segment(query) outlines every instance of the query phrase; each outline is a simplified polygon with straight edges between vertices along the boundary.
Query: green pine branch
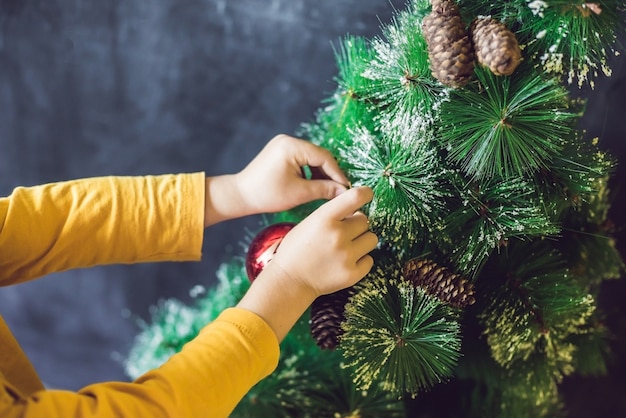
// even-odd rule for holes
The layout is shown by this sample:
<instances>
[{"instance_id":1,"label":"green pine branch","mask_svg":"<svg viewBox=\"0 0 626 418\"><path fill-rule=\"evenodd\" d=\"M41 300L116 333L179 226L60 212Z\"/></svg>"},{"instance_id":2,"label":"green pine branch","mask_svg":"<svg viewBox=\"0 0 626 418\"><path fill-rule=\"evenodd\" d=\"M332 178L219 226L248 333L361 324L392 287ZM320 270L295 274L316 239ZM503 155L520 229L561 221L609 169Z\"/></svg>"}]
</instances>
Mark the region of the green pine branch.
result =
<instances>
[{"instance_id":1,"label":"green pine branch","mask_svg":"<svg viewBox=\"0 0 626 418\"><path fill-rule=\"evenodd\" d=\"M378 113L376 119L386 130L403 129L408 125L415 124L426 125L434 123L436 114L443 101L447 100L449 90L435 80L431 74L426 42L421 32L421 25L423 14L412 10L398 13L394 20L383 29L383 37L374 39L371 43L374 54L362 75L371 81L365 92L367 98L376 106Z\"/></svg>"},{"instance_id":2,"label":"green pine branch","mask_svg":"<svg viewBox=\"0 0 626 418\"><path fill-rule=\"evenodd\" d=\"M384 132L380 132L376 135L364 129L356 129L353 133L353 145L340 150L340 164L354 185L366 185L373 189L374 197L368 208L368 213L373 230L379 234L382 240L402 252L406 252L417 244L423 245L430 240L429 235L440 225L447 191L441 177L446 173L441 167L436 149L432 147L432 134L427 130L417 130L399 135L395 132L385 136Z\"/></svg>"},{"instance_id":3,"label":"green pine branch","mask_svg":"<svg viewBox=\"0 0 626 418\"><path fill-rule=\"evenodd\" d=\"M557 359L546 356L541 353L535 353L526 359L512 364L505 373L500 385L501 398L498 406L500 410L498 416L503 417L559 417L564 415L564 405L559 393L559 386L563 377L560 371L562 367Z\"/></svg>"},{"instance_id":4,"label":"green pine branch","mask_svg":"<svg viewBox=\"0 0 626 418\"><path fill-rule=\"evenodd\" d=\"M575 84L579 87L589 84L593 88L596 79L601 75L610 76L612 71L608 64L609 59L623 51L623 46L618 44L619 37L625 34L626 4L623 0L602 0L591 2L584 0L553 0L537 1L517 0L502 2L494 2L490 0L461 0L460 5L463 16L468 22L479 15L489 15L513 28L520 43L524 49L524 58L543 73L554 75L570 85Z\"/></svg>"},{"instance_id":5,"label":"green pine branch","mask_svg":"<svg viewBox=\"0 0 626 418\"><path fill-rule=\"evenodd\" d=\"M558 156L563 148L564 140L573 134L572 124L579 115L570 111L567 91L556 83L555 79L545 79L535 72L521 66L511 77L497 77L483 67L476 67L477 81L462 89L454 90L449 101L444 103L441 113L440 136L441 146L448 151L448 159L461 167L468 176L480 181L496 176L510 178L516 176L527 176L540 170L548 170L552 161Z\"/></svg>"},{"instance_id":6,"label":"green pine branch","mask_svg":"<svg viewBox=\"0 0 626 418\"><path fill-rule=\"evenodd\" d=\"M141 331L135 338L131 349L124 364L126 374L133 379L138 377L149 370L159 367L171 356L182 349L185 344L196 336L204 326L215 319L224 309L234 306L243 295L249 286L243 259L238 256L227 263L223 263L216 273L219 284L204 294L197 295L194 306L187 306L183 302L173 299L161 301L150 309L150 322L137 321ZM203 292L203 286L197 287Z\"/></svg>"},{"instance_id":7,"label":"green pine branch","mask_svg":"<svg viewBox=\"0 0 626 418\"><path fill-rule=\"evenodd\" d=\"M447 253L459 270L471 276L475 276L492 252L507 245L508 241L515 238L526 239L538 236L553 236L559 232L559 227L550 218L541 199L534 195L532 184L521 179L493 179L481 183L468 181L458 175L454 181L459 200L453 207L445 218L445 233L439 236L441 248Z\"/></svg>"},{"instance_id":8,"label":"green pine branch","mask_svg":"<svg viewBox=\"0 0 626 418\"><path fill-rule=\"evenodd\" d=\"M611 70L608 64L608 59L619 54L616 42L619 35L624 33L623 21L626 17L623 0L601 0L592 2L564 0L549 0L545 2L534 2L535 6L522 9L518 31L521 37L528 40L527 45L529 58L539 63L545 72L563 76L568 84L577 84L579 88L588 83L593 89L595 81L600 75L611 76Z\"/></svg>"},{"instance_id":9,"label":"green pine branch","mask_svg":"<svg viewBox=\"0 0 626 418\"><path fill-rule=\"evenodd\" d=\"M582 137L577 136L572 141L567 140L560 155L554 159L550 170L541 170L536 174L535 181L548 206L553 208L556 219L568 214L571 209L580 209L583 204L597 199L598 193L603 193L604 184L615 167L615 161L597 148L597 138L591 142L585 141Z\"/></svg>"},{"instance_id":10,"label":"green pine branch","mask_svg":"<svg viewBox=\"0 0 626 418\"><path fill-rule=\"evenodd\" d=\"M511 368L515 361L525 361L539 351L559 364L561 373L566 374L572 370L573 354L575 347L567 341L570 336L581 332L593 314L595 307L594 299L571 278L560 254L544 241L539 241L532 243L511 243L507 256L499 257L501 283L493 293L488 295L489 300L479 317L482 321L484 330L493 358L504 367Z\"/></svg>"},{"instance_id":11,"label":"green pine branch","mask_svg":"<svg viewBox=\"0 0 626 418\"><path fill-rule=\"evenodd\" d=\"M459 4L466 24L479 15L492 15L514 31L523 49L523 64L509 77L496 77L483 67L476 67L476 80L460 90L446 89L431 76L420 21L430 9L429 0L413 0L373 40L347 35L335 50L338 72L336 89L310 124L303 125L300 135L331 150L354 184L372 186L375 197L366 210L388 256L375 255L376 265L347 306L340 351L321 351L312 340L306 318L301 319L281 345L281 357L276 372L253 388L236 409L234 416L352 417L404 416L403 395L429 396L424 390L456 376L463 390L450 400L470 416L557 416L564 410L557 388L564 377L575 371L587 374L603 373L607 366L606 338L611 338L593 299L604 279L620 277L626 269L611 234L615 232L608 216L610 201L608 180L615 163L574 126L584 109L570 99L562 82L591 83L601 72L610 73L606 60L616 51L615 38L624 31L625 0L603 0L591 3L561 0L527 1L460 0ZM220 267L218 285L190 307L174 300L162 302L152 310L152 323L143 323L126 366L131 378L159 365L227 307L234 305L249 286L241 258ZM425 253L471 277L476 290L476 303L459 313L402 279L400 261ZM321 203L316 202L272 216L274 220L300 221ZM464 341L461 353L461 319Z\"/></svg>"},{"instance_id":12,"label":"green pine branch","mask_svg":"<svg viewBox=\"0 0 626 418\"><path fill-rule=\"evenodd\" d=\"M344 356L346 367L353 371L354 381L358 388L367 389L379 384L382 389L400 395L406 393L415 394L449 378L460 355L460 329L452 311L435 298L426 294L422 289L414 287L401 276L401 269L393 265L384 267L376 266L366 280L363 287L346 306L346 319L343 325L344 333L340 346Z\"/></svg>"},{"instance_id":13,"label":"green pine branch","mask_svg":"<svg viewBox=\"0 0 626 418\"><path fill-rule=\"evenodd\" d=\"M608 175L596 180L593 186L595 193L586 196L584 200L561 215L563 224L562 237L558 242L558 249L568 261L568 268L578 283L590 292L597 292L603 280L620 278L626 271L626 267L616 246L615 240L612 236L615 232L616 228L609 217L609 211L612 199L608 185Z\"/></svg>"}]
</instances>

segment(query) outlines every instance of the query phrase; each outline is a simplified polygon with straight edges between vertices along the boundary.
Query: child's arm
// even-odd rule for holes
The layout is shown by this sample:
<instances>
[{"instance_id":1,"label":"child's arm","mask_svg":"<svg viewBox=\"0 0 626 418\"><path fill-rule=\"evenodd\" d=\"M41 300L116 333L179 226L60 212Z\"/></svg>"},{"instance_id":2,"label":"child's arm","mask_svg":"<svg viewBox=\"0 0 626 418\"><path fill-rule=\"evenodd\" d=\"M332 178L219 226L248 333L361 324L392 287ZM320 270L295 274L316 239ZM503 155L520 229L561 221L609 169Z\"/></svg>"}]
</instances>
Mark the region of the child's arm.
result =
<instances>
[{"instance_id":1,"label":"child's arm","mask_svg":"<svg viewBox=\"0 0 626 418\"><path fill-rule=\"evenodd\" d=\"M0 416L9 418L48 417L183 417L227 416L247 391L276 367L278 359L278 343L314 298L354 284L369 271L373 260L366 254L376 246L377 237L368 230L366 217L356 210L371 199L371 190L362 187L345 192L347 181L328 152L303 141L281 136L271 142L247 168L237 175L205 179L201 174L152 178L110 178L85 180L18 190L14 196L0 201L0 222L5 222L0 235L0 248L16 250L3 266L13 267L0 278L18 281L60 269L98 264L104 261L129 262L198 257L203 226L234 217L266 211L278 211L314 199L333 198L288 233L273 260L259 276L238 307L227 310L160 368L150 371L133 383L113 382L91 385L78 392L44 391L23 395L0 375ZM322 180L304 180L299 170L306 164L322 175ZM216 190L227 194L222 202L215 194ZM151 250L146 252L141 243L147 240ZM20 246L9 247L14 237ZM32 235L24 234L34 231L46 232ZM20 265L19 255L27 260Z\"/></svg>"},{"instance_id":2,"label":"child's arm","mask_svg":"<svg viewBox=\"0 0 626 418\"><path fill-rule=\"evenodd\" d=\"M229 219L248 215L289 209L299 204L318 199L331 199L345 190L348 182L329 152L308 142L280 134L270 141L254 160L240 173L205 178L204 173L137 177L108 177L84 179L26 188L16 188L11 196L0 199L0 286L26 281L49 273L102 264L168 261L192 261L200 259L204 227ZM322 178L308 181L302 177L302 167L306 165L313 167Z\"/></svg>"},{"instance_id":3,"label":"child's arm","mask_svg":"<svg viewBox=\"0 0 626 418\"><path fill-rule=\"evenodd\" d=\"M14 417L26 418L44 416L52 418L59 416L163 418L175 416L188 417L227 417L251 387L274 370L278 360L278 343L313 300L319 295L333 292L356 283L370 270L373 261L368 254L377 244L377 237L368 231L366 218L357 209L371 199L371 189L357 188L348 191L322 206L287 234L273 259L254 282L238 306L227 310L160 368L150 371L133 383L108 383L92 385L75 394L50 391L37 393L31 398L23 400L13 408L24 412Z\"/></svg>"},{"instance_id":4,"label":"child's arm","mask_svg":"<svg viewBox=\"0 0 626 418\"><path fill-rule=\"evenodd\" d=\"M137 177L106 177L76 180L26 188L16 188L10 197L0 198L0 285L8 285L32 279L54 272L100 264L169 261L191 261L200 259L203 234L205 177L203 173Z\"/></svg>"}]
</instances>

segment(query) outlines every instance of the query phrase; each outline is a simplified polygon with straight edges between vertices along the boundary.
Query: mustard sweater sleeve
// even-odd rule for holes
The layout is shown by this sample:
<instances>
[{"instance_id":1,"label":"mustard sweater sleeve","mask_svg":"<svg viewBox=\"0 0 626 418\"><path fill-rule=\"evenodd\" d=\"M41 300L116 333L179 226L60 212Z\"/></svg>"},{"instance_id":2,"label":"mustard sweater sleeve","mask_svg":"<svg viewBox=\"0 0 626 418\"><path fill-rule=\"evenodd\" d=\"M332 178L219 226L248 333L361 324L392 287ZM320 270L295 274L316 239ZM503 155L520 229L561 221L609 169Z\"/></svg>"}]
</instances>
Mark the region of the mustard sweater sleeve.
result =
<instances>
[{"instance_id":1,"label":"mustard sweater sleeve","mask_svg":"<svg viewBox=\"0 0 626 418\"><path fill-rule=\"evenodd\" d=\"M132 383L104 383L88 386L77 393L58 391L40 391L25 399L12 396L10 388L0 391L0 416L7 418L89 418L94 417L109 418L164 418L227 417L247 391L258 381L273 371L277 365L279 352L277 338L269 326L255 314L238 308L232 308L225 311L213 322L204 328L199 335L157 370L150 371Z\"/></svg>"},{"instance_id":2,"label":"mustard sweater sleeve","mask_svg":"<svg viewBox=\"0 0 626 418\"><path fill-rule=\"evenodd\" d=\"M142 262L196 260L200 259L204 225L204 173L137 177L104 177L56 183L28 188L16 188L10 196L0 199L0 285L7 285L36 278L48 273L101 264Z\"/></svg>"}]
</instances>

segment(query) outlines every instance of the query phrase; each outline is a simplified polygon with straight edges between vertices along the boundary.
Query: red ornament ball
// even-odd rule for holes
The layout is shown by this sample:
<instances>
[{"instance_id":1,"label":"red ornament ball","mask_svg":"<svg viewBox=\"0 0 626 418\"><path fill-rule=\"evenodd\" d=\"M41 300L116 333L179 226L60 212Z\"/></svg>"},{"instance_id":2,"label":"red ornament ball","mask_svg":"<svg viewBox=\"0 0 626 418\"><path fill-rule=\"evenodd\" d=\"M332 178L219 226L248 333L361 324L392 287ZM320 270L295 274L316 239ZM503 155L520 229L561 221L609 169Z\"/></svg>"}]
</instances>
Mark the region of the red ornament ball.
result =
<instances>
[{"instance_id":1,"label":"red ornament ball","mask_svg":"<svg viewBox=\"0 0 626 418\"><path fill-rule=\"evenodd\" d=\"M262 230L255 236L250 245L246 257L246 271L250 282L253 282L272 259L280 244L286 235L296 224L291 222L282 222L270 225Z\"/></svg>"}]
</instances>

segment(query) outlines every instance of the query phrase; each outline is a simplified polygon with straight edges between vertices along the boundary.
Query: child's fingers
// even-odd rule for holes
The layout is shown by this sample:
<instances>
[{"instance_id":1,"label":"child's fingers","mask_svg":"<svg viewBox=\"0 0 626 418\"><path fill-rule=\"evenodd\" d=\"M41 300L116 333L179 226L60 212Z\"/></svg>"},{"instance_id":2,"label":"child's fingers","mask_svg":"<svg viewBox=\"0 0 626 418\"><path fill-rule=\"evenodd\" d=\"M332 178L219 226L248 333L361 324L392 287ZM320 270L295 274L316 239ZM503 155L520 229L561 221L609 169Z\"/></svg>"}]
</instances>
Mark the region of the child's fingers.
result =
<instances>
[{"instance_id":1,"label":"child's fingers","mask_svg":"<svg viewBox=\"0 0 626 418\"><path fill-rule=\"evenodd\" d=\"M321 172L326 177L334 181L347 187L350 183L345 175L341 170L332 154L327 150L304 140L299 140L300 142L298 151L295 156L297 162L301 167L306 165L316 170L315 174L319 176Z\"/></svg>"},{"instance_id":2,"label":"child's fingers","mask_svg":"<svg viewBox=\"0 0 626 418\"><path fill-rule=\"evenodd\" d=\"M349 236L356 238L368 231L369 231L369 225L367 216L361 211L357 211L352 215L347 217L343 219L344 228L347 228L347 232Z\"/></svg>"},{"instance_id":3,"label":"child's fingers","mask_svg":"<svg viewBox=\"0 0 626 418\"><path fill-rule=\"evenodd\" d=\"M362 234L353 240L352 245L355 254L360 255L366 255L375 249L378 243L378 239L377 235L369 231Z\"/></svg>"},{"instance_id":4,"label":"child's fingers","mask_svg":"<svg viewBox=\"0 0 626 418\"><path fill-rule=\"evenodd\" d=\"M357 187L348 190L342 193L333 199L327 202L318 209L333 219L340 221L355 214L360 208L372 200L373 196L372 190L368 187Z\"/></svg>"},{"instance_id":5,"label":"child's fingers","mask_svg":"<svg viewBox=\"0 0 626 418\"><path fill-rule=\"evenodd\" d=\"M338 196L347 190L346 187L332 180L322 180L308 181L302 180L302 184L300 186L300 193L303 193L302 200L305 201L310 201L320 199L330 200Z\"/></svg>"},{"instance_id":6,"label":"child's fingers","mask_svg":"<svg viewBox=\"0 0 626 418\"><path fill-rule=\"evenodd\" d=\"M372 256L368 254L359 259L356 264L356 269L355 273L357 274L359 280L369 273L372 268L374 264L374 261Z\"/></svg>"}]
</instances>

